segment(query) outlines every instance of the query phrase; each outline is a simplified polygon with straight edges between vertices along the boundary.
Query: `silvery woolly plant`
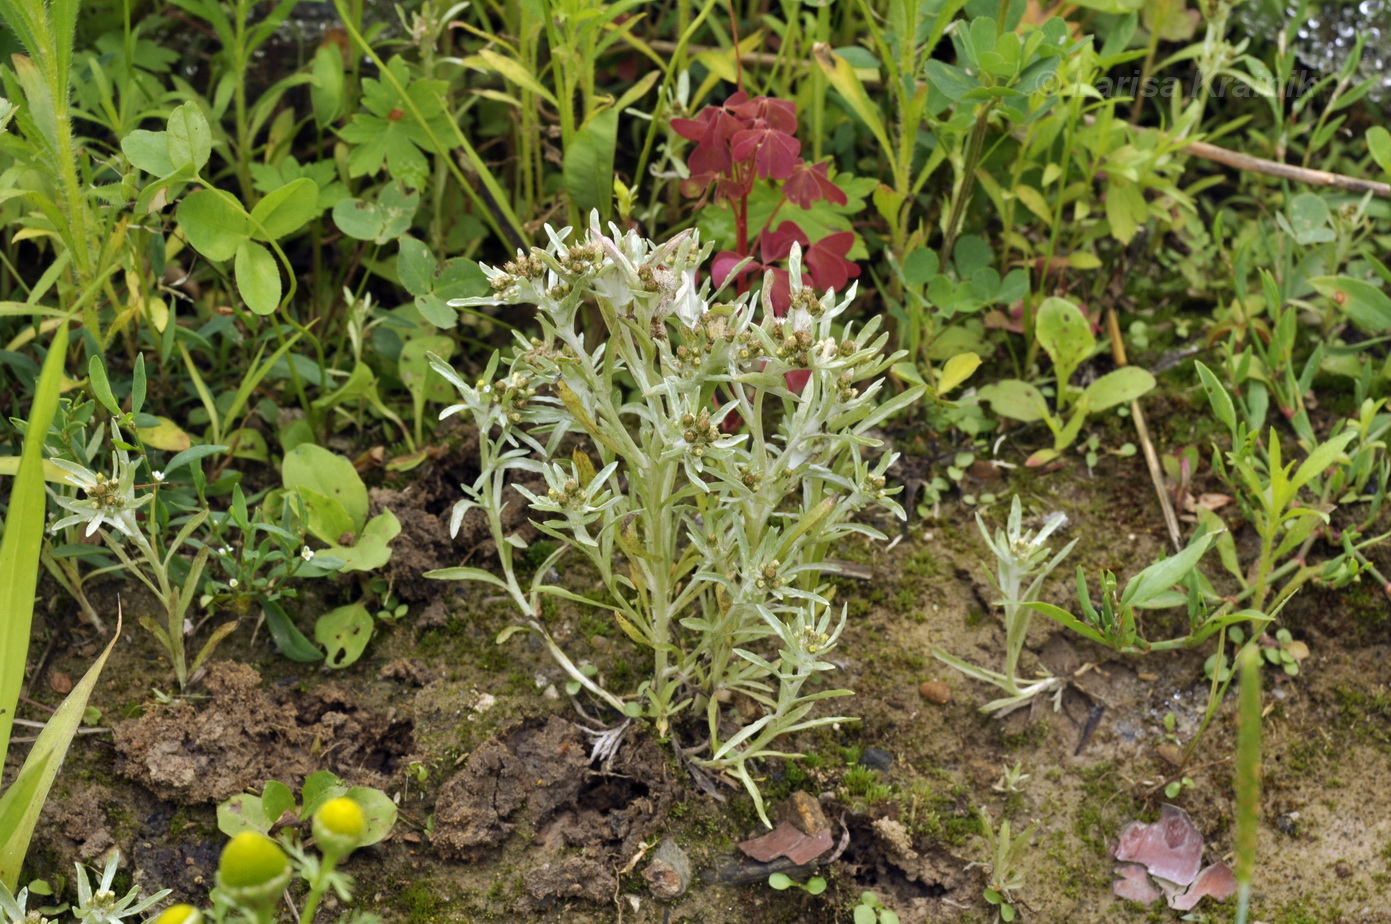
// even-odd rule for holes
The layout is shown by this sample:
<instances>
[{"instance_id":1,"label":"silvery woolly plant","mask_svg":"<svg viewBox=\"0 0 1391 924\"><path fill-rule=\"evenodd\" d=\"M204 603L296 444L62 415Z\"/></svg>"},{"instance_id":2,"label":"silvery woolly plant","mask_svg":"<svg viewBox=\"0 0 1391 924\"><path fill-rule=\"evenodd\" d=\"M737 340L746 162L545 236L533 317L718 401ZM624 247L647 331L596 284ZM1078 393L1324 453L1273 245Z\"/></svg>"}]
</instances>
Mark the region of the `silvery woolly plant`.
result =
<instances>
[{"instance_id":1,"label":"silvery woolly plant","mask_svg":"<svg viewBox=\"0 0 1391 924\"><path fill-rule=\"evenodd\" d=\"M514 631L534 631L575 683L626 716L648 718L662 735L680 735L694 722L698 741L683 750L698 767L738 777L764 812L748 763L780 753L774 744L782 735L846 719L811 714L818 701L850 694L811 680L834 667L827 659L845 625L846 611L833 605L824 578L828 548L854 534L883 538L854 516L869 506L905 517L884 477L895 456L866 457L880 442L868 434L877 424L922 397L918 387L878 403L882 373L903 354L886 354L877 316L861 326L837 323L855 292L817 294L803 284L798 250L791 260L791 306L785 317L775 317L767 278L761 293L720 299L696 280L710 250L692 230L659 245L631 232L605 236L594 216L588 234L547 228L549 246L522 253L500 268L485 267L493 297L457 300L453 305L524 304L537 305L540 333L519 339L509 358L495 353L478 381L469 381L436 357L432 366L458 388L462 401L441 414L471 413L480 435L481 474L453 510L453 530L474 506L485 510L500 559L500 574L472 568L446 568L430 576L483 581L504 588L522 617ZM568 657L541 619L541 600L549 594L610 611L617 627L651 654L651 671L634 691L609 691ZM524 586L515 563L526 542L503 529L502 508L518 495L527 502L539 530L561 542ZM608 593L603 603L547 581L554 564L572 552L592 562ZM544 493L508 485L522 472L545 479ZM604 328L582 331L582 319L598 315ZM757 709L733 709L736 698Z\"/></svg>"},{"instance_id":2,"label":"silvery woolly plant","mask_svg":"<svg viewBox=\"0 0 1391 924\"><path fill-rule=\"evenodd\" d=\"M1004 673L993 671L959 659L938 648L933 649L934 656L972 678L996 685L1006 692L1006 696L989 702L982 707L982 711L1004 715L1028 703L1041 694L1062 689L1062 679L1045 674L1022 684L1018 674L1018 665L1033 612L1029 604L1037 600L1044 581L1070 552L1078 540L1074 539L1054 556L1045 544L1051 535L1066 523L1066 515L1052 514L1037 532L1023 529L1021 504L1017 495L1013 498L1006 528L991 535L980 515L976 515L977 525L995 560L996 570L993 580L1002 597L1006 635Z\"/></svg>"}]
</instances>

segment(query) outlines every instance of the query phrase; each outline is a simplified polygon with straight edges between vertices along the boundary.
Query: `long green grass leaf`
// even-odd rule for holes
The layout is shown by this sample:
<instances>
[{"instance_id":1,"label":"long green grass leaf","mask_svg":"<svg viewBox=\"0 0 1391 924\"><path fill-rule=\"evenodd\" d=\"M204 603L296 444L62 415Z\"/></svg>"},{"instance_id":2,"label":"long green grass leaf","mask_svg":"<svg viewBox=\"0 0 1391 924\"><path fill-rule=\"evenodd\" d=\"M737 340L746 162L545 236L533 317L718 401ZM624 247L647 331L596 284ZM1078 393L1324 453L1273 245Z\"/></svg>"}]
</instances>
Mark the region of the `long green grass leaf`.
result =
<instances>
[{"instance_id":1,"label":"long green grass leaf","mask_svg":"<svg viewBox=\"0 0 1391 924\"><path fill-rule=\"evenodd\" d=\"M11 490L5 528L0 541L0 766L6 755L20 688L22 684L30 634L47 502L44 484L43 447L57 405L68 339L67 325L59 325L42 369L25 439L17 475Z\"/></svg>"},{"instance_id":2,"label":"long green grass leaf","mask_svg":"<svg viewBox=\"0 0 1391 924\"><path fill-rule=\"evenodd\" d=\"M110 654L121 635L122 623L118 610L117 626L111 640L96 661L48 720L11 788L26 794L23 812L18 815L18 823L13 827L0 830L0 880L13 892L16 886L32 835L49 792L73 738L78 730L91 693ZM0 817L7 817L9 812L0 799Z\"/></svg>"}]
</instances>

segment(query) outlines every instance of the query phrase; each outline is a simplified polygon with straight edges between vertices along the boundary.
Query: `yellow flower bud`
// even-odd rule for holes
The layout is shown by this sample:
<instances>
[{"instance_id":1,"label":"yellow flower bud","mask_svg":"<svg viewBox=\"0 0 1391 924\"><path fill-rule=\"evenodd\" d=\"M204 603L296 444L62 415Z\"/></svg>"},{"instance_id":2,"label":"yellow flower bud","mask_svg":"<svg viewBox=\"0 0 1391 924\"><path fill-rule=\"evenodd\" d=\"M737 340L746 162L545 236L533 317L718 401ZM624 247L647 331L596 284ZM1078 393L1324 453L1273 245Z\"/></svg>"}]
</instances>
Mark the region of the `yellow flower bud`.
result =
<instances>
[{"instance_id":1,"label":"yellow flower bud","mask_svg":"<svg viewBox=\"0 0 1391 924\"><path fill-rule=\"evenodd\" d=\"M217 884L235 903L254 906L271 904L276 901L289 883L291 876L291 866L282 848L266 835L253 831L245 831L232 838L222 852L217 875Z\"/></svg>"},{"instance_id":2,"label":"yellow flower bud","mask_svg":"<svg viewBox=\"0 0 1391 924\"><path fill-rule=\"evenodd\" d=\"M312 827L316 843L324 854L339 857L344 856L361 844L366 831L366 820L361 807L354 799L340 796L321 805L313 816Z\"/></svg>"},{"instance_id":3,"label":"yellow flower bud","mask_svg":"<svg viewBox=\"0 0 1391 924\"><path fill-rule=\"evenodd\" d=\"M155 918L154 924L201 924L203 917L199 909L187 904L176 904L167 908Z\"/></svg>"}]
</instances>

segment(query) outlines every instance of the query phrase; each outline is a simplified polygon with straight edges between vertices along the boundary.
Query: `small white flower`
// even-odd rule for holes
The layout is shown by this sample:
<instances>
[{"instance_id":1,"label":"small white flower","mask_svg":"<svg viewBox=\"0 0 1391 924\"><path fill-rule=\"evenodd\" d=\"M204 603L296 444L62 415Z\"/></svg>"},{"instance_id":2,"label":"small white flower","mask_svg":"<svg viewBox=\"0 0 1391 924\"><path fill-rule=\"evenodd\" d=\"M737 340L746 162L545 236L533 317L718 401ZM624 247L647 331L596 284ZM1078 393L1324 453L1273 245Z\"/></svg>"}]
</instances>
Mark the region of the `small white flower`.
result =
<instances>
[{"instance_id":1,"label":"small white flower","mask_svg":"<svg viewBox=\"0 0 1391 924\"><path fill-rule=\"evenodd\" d=\"M156 483L163 483L165 480L165 476L163 472L155 469L152 473L152 477Z\"/></svg>"},{"instance_id":2,"label":"small white flower","mask_svg":"<svg viewBox=\"0 0 1391 924\"><path fill-rule=\"evenodd\" d=\"M239 581L235 578L231 578L229 581L229 585L231 589L236 590L239 586Z\"/></svg>"},{"instance_id":3,"label":"small white flower","mask_svg":"<svg viewBox=\"0 0 1391 924\"><path fill-rule=\"evenodd\" d=\"M315 554L313 550L308 546L304 545L301 550L300 555L303 560L307 562L312 561Z\"/></svg>"}]
</instances>

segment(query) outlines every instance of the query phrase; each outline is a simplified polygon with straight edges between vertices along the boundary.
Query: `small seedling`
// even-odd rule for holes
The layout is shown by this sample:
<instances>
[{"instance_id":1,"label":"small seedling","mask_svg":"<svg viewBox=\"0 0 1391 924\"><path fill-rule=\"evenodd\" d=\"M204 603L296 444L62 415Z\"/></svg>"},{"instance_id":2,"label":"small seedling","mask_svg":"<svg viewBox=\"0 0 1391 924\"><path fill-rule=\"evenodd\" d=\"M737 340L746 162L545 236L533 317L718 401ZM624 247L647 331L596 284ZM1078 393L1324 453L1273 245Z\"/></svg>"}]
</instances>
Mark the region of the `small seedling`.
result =
<instances>
[{"instance_id":1,"label":"small seedling","mask_svg":"<svg viewBox=\"0 0 1391 924\"><path fill-rule=\"evenodd\" d=\"M999 781L992 786L993 791L1013 793L1021 792L1025 783L1031 779L1031 774L1022 773L1022 763L1017 763L1012 767L1006 765L1002 766L1002 775Z\"/></svg>"},{"instance_id":2,"label":"small seedling","mask_svg":"<svg viewBox=\"0 0 1391 924\"><path fill-rule=\"evenodd\" d=\"M1273 665L1281 667L1285 674L1295 677L1299 672L1299 662L1309 656L1309 648L1304 642L1294 640L1289 630L1285 628L1277 629L1273 640L1268 633L1261 636L1262 651L1266 661Z\"/></svg>"},{"instance_id":3,"label":"small seedling","mask_svg":"<svg viewBox=\"0 0 1391 924\"><path fill-rule=\"evenodd\" d=\"M896 913L882 904L875 893L871 891L866 891L861 896L859 904L853 909L853 924L899 924L900 918Z\"/></svg>"},{"instance_id":4,"label":"small seedling","mask_svg":"<svg viewBox=\"0 0 1391 924\"><path fill-rule=\"evenodd\" d=\"M1185 776L1180 779L1169 782L1165 787L1164 791L1166 798L1173 800L1177 798L1181 793L1196 786L1195 782L1191 777Z\"/></svg>"},{"instance_id":5,"label":"small seedling","mask_svg":"<svg viewBox=\"0 0 1391 924\"><path fill-rule=\"evenodd\" d=\"M813 896L823 893L827 887L827 882L823 877L813 876L804 883L799 883L784 873L778 872L770 875L768 881L769 886L775 890L782 891L795 887Z\"/></svg>"}]
</instances>

